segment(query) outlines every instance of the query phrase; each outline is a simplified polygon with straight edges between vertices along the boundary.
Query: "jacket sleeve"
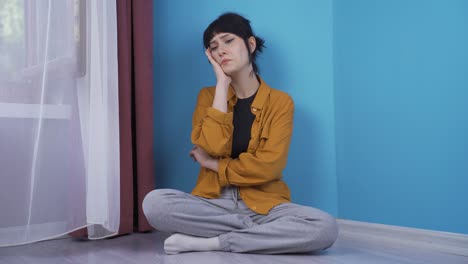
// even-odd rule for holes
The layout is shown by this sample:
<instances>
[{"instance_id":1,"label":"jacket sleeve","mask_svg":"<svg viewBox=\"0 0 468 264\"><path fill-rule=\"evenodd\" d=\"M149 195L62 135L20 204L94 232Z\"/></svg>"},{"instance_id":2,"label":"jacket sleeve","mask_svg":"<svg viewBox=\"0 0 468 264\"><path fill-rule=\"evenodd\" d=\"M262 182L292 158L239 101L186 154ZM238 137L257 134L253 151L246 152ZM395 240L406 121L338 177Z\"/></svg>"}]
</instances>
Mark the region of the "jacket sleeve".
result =
<instances>
[{"instance_id":1,"label":"jacket sleeve","mask_svg":"<svg viewBox=\"0 0 468 264\"><path fill-rule=\"evenodd\" d=\"M292 99L288 95L286 102L278 108L277 112L273 115L269 129L268 135L261 135L259 146L254 153L245 152L239 155L238 159L225 158L219 160L218 171L219 182L221 186L231 185L240 186L250 186L261 185L282 178L282 171L286 165L288 152L292 134L294 106Z\"/></svg>"},{"instance_id":2,"label":"jacket sleeve","mask_svg":"<svg viewBox=\"0 0 468 264\"><path fill-rule=\"evenodd\" d=\"M195 109L192 120L192 125L191 140L193 144L202 148L210 155L214 157L222 157L229 156L228 152L233 130L233 113L224 113L212 107L213 98L214 96L210 94L209 88L204 88L199 93Z\"/></svg>"}]
</instances>

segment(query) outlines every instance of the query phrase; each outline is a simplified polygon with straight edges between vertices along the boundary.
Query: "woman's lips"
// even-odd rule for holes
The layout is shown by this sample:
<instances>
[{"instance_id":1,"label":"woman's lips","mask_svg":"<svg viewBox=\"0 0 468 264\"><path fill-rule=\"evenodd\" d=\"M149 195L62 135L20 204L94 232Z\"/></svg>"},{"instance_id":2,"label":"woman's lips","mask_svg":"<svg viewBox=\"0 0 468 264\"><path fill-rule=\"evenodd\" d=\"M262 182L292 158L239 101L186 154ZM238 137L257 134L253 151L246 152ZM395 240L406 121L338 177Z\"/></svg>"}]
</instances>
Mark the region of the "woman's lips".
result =
<instances>
[{"instance_id":1,"label":"woman's lips","mask_svg":"<svg viewBox=\"0 0 468 264\"><path fill-rule=\"evenodd\" d=\"M227 60L224 60L220 63L224 65L225 64L226 64L232 60L225 59Z\"/></svg>"}]
</instances>

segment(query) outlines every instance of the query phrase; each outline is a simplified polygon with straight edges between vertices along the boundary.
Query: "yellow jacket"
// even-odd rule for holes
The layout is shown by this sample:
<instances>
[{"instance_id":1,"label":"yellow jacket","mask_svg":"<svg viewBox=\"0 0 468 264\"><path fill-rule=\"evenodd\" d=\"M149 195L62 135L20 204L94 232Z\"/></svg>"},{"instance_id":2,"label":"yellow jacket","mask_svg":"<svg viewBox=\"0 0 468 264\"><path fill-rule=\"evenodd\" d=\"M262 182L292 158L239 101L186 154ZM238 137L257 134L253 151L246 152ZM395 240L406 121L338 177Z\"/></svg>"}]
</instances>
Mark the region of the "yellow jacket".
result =
<instances>
[{"instance_id":1,"label":"yellow jacket","mask_svg":"<svg viewBox=\"0 0 468 264\"><path fill-rule=\"evenodd\" d=\"M219 164L217 172L201 167L196 186L192 191L193 195L209 198L219 198L222 187L229 185L238 186L240 195L243 200L250 209L261 214L267 214L271 208L279 204L290 201L290 192L288 187L282 179L282 171L286 165L288 152L292 134L294 105L292 99L288 94L270 87L258 76L260 81L260 86L251 107L252 113L256 116L251 129L251 139L248 146L247 152L241 153L237 159L230 159L232 145L233 125L233 108L237 101L234 89L230 86L228 96L228 112L224 113L212 107L216 87L209 87L202 89L199 93L195 110L193 115L191 139L193 144L201 147L210 155L219 159Z\"/></svg>"}]
</instances>

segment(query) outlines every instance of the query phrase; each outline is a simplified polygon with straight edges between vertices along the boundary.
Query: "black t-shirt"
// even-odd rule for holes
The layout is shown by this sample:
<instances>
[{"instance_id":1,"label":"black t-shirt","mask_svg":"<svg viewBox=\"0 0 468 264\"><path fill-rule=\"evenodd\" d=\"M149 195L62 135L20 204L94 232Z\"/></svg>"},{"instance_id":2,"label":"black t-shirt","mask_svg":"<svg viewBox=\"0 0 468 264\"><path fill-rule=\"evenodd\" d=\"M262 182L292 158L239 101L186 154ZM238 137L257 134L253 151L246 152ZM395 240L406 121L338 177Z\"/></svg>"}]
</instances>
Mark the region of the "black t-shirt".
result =
<instances>
[{"instance_id":1,"label":"black t-shirt","mask_svg":"<svg viewBox=\"0 0 468 264\"><path fill-rule=\"evenodd\" d=\"M241 153L247 151L248 146L251 136L251 129L255 116L251 111L251 105L257 93L256 91L252 96L242 99L238 99L233 111L233 134L232 147L231 158L238 158Z\"/></svg>"}]
</instances>

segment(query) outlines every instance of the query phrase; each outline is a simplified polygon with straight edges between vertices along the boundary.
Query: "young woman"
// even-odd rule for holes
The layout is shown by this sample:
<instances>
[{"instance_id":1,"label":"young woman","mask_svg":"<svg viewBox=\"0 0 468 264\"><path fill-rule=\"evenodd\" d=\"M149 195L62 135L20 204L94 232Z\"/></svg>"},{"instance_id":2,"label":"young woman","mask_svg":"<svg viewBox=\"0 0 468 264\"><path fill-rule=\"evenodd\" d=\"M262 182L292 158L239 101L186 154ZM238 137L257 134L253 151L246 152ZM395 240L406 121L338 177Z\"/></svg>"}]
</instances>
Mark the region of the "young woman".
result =
<instances>
[{"instance_id":1,"label":"young woman","mask_svg":"<svg viewBox=\"0 0 468 264\"><path fill-rule=\"evenodd\" d=\"M269 86L259 75L256 59L257 55L264 48L264 41L253 33L249 20L237 14L225 13L212 22L204 32L205 53L214 70L217 80L216 86L201 89L194 114L191 138L194 145L190 155L201 167L197 183L191 194L171 189L157 189L148 194L143 203L143 210L151 225L158 230L174 233L164 243L165 253L172 254L189 251L221 251L269 254L313 252L331 247L337 237L338 231L335 219L327 213L314 208L298 205L290 202L290 192L281 175L285 166L292 133L294 104L290 96Z\"/></svg>"}]
</instances>

